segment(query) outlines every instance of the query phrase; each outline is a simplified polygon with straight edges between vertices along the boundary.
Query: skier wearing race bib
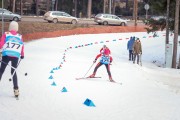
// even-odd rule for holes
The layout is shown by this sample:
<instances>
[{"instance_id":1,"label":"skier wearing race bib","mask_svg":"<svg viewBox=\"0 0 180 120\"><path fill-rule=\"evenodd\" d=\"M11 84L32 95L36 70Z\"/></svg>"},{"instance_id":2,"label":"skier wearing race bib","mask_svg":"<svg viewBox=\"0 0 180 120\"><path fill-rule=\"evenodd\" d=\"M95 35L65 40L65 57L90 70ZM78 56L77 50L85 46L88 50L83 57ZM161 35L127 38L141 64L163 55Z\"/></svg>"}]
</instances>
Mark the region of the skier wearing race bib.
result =
<instances>
[{"instance_id":1,"label":"skier wearing race bib","mask_svg":"<svg viewBox=\"0 0 180 120\"><path fill-rule=\"evenodd\" d=\"M112 58L110 55L111 52L110 51L107 47L108 46L103 46L103 47L100 51L101 53L97 55L94 61L93 62L95 63L99 57L100 59L100 61L99 62L94 69L94 70L93 74L88 77L91 78L95 77L97 70L100 66L105 65L109 78L109 79L111 82L115 82L112 78L110 70L110 65L113 59Z\"/></svg>"},{"instance_id":2,"label":"skier wearing race bib","mask_svg":"<svg viewBox=\"0 0 180 120\"><path fill-rule=\"evenodd\" d=\"M19 91L17 75L15 69L17 68L19 59L21 58L22 60L24 57L24 46L22 38L22 34L21 36L18 32L18 23L14 21L12 21L9 25L9 31L4 33L1 38L0 45L1 53L2 57L0 71L0 81L1 79L3 74L9 62L11 62L11 73L13 81L14 91L15 96L17 96L19 95Z\"/></svg>"}]
</instances>

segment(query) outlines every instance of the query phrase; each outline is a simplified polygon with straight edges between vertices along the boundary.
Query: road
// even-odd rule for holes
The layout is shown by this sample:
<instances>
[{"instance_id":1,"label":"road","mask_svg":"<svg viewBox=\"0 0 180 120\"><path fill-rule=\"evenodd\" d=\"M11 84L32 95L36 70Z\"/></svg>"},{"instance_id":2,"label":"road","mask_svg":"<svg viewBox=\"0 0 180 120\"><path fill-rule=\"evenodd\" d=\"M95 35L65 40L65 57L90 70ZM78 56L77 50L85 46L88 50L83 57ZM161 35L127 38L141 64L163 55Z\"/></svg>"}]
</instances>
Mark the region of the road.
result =
<instances>
[{"instance_id":1,"label":"road","mask_svg":"<svg viewBox=\"0 0 180 120\"><path fill-rule=\"evenodd\" d=\"M48 22L44 20L43 21L43 16L38 17L36 16L22 16L22 17L21 21L24 22ZM89 19L83 18L85 19L79 19L79 22L77 23L82 24L97 25L98 25L95 21L94 23L94 19ZM134 26L134 21L128 21L128 26ZM138 25L144 25L142 21L138 21L137 24Z\"/></svg>"}]
</instances>

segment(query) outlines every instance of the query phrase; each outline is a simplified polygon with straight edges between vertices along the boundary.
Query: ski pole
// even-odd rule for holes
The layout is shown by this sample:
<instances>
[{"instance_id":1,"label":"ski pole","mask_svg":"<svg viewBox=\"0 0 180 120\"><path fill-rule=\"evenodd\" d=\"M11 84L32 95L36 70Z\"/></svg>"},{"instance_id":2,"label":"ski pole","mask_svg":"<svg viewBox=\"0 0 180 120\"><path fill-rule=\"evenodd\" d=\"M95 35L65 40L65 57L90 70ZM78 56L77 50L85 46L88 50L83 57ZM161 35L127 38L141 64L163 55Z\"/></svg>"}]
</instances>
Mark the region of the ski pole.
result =
<instances>
[{"instance_id":1,"label":"ski pole","mask_svg":"<svg viewBox=\"0 0 180 120\"><path fill-rule=\"evenodd\" d=\"M12 80L15 73L17 69L18 68L14 69L13 75L12 73L10 80L9 78L9 82L10 81ZM18 67L21 61L21 59L20 59L17 65L17 67Z\"/></svg>"},{"instance_id":2,"label":"ski pole","mask_svg":"<svg viewBox=\"0 0 180 120\"><path fill-rule=\"evenodd\" d=\"M140 65L142 66L142 54L140 54L140 59L139 57L140 61Z\"/></svg>"},{"instance_id":3,"label":"ski pole","mask_svg":"<svg viewBox=\"0 0 180 120\"><path fill-rule=\"evenodd\" d=\"M90 70L94 64L94 61L93 63L90 67L89 69L84 76L85 77Z\"/></svg>"},{"instance_id":4,"label":"ski pole","mask_svg":"<svg viewBox=\"0 0 180 120\"><path fill-rule=\"evenodd\" d=\"M1 61L2 63L7 65L11 68L17 71L16 68L1 60L0 59L0 63ZM25 75L26 77L27 75L27 73L23 73L22 71L18 70L20 73Z\"/></svg>"}]
</instances>

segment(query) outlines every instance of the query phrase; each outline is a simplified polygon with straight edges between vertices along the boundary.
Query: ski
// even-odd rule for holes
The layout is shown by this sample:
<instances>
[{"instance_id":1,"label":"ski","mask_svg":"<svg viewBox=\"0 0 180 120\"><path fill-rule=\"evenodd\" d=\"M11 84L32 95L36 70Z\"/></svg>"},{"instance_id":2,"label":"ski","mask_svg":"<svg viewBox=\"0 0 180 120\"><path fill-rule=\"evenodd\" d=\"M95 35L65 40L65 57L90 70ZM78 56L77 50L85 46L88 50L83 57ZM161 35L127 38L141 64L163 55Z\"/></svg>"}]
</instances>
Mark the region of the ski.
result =
<instances>
[{"instance_id":1,"label":"ski","mask_svg":"<svg viewBox=\"0 0 180 120\"><path fill-rule=\"evenodd\" d=\"M76 80L88 79L95 78L102 78L100 77L82 77L80 78L76 78Z\"/></svg>"},{"instance_id":2,"label":"ski","mask_svg":"<svg viewBox=\"0 0 180 120\"><path fill-rule=\"evenodd\" d=\"M115 81L109 81L109 82L118 84L122 85L123 84Z\"/></svg>"}]
</instances>

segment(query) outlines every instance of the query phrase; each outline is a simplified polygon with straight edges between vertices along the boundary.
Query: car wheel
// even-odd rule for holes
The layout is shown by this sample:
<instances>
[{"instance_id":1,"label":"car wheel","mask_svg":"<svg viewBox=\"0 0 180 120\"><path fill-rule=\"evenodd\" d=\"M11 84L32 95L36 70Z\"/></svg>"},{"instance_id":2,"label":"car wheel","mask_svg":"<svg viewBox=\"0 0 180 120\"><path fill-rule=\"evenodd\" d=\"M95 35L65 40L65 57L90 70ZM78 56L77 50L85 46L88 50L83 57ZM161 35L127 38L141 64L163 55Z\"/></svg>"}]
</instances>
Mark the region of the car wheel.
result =
<instances>
[{"instance_id":1,"label":"car wheel","mask_svg":"<svg viewBox=\"0 0 180 120\"><path fill-rule=\"evenodd\" d=\"M53 18L53 23L57 23L58 21L59 20L55 18L54 20Z\"/></svg>"},{"instance_id":2,"label":"car wheel","mask_svg":"<svg viewBox=\"0 0 180 120\"><path fill-rule=\"evenodd\" d=\"M103 25L108 25L108 23L109 22L105 21L104 20Z\"/></svg>"},{"instance_id":3,"label":"car wheel","mask_svg":"<svg viewBox=\"0 0 180 120\"><path fill-rule=\"evenodd\" d=\"M125 26L127 25L123 22L119 25L124 26Z\"/></svg>"},{"instance_id":4,"label":"car wheel","mask_svg":"<svg viewBox=\"0 0 180 120\"><path fill-rule=\"evenodd\" d=\"M77 21L76 20L72 20L71 23L73 24L77 24Z\"/></svg>"},{"instance_id":5,"label":"car wheel","mask_svg":"<svg viewBox=\"0 0 180 120\"><path fill-rule=\"evenodd\" d=\"M14 17L13 20L14 21L19 21L19 18L18 17Z\"/></svg>"}]
</instances>

